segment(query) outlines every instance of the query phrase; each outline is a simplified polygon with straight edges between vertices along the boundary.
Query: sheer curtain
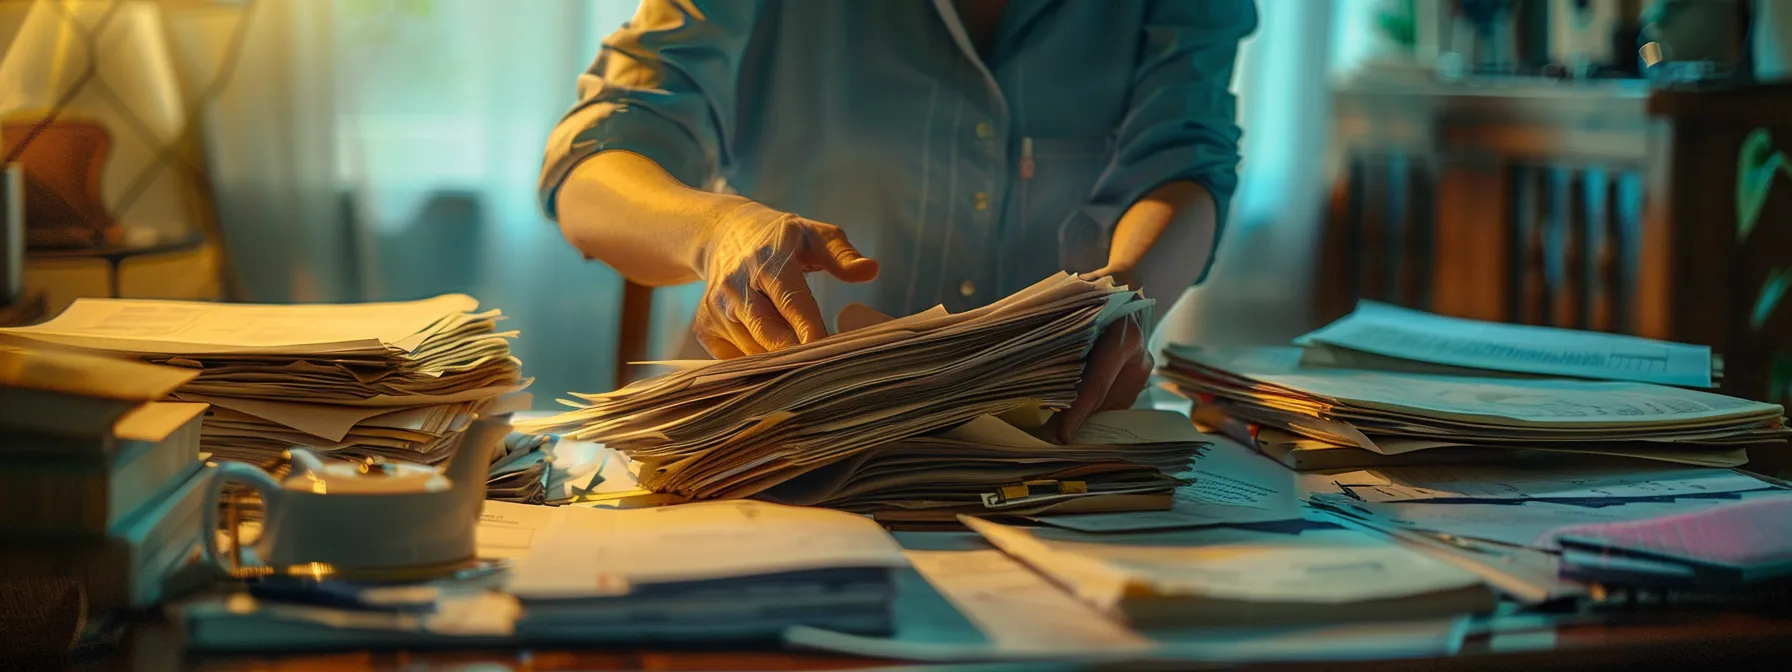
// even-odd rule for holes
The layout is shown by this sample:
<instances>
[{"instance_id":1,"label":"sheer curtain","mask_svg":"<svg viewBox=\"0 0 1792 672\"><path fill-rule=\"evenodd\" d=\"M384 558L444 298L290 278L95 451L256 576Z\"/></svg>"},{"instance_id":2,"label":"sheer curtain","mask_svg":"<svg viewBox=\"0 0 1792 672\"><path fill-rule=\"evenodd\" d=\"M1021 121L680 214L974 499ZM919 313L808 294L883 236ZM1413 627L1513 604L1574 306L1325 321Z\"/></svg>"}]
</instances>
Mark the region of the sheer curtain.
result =
<instances>
[{"instance_id":1,"label":"sheer curtain","mask_svg":"<svg viewBox=\"0 0 1792 672\"><path fill-rule=\"evenodd\" d=\"M1329 80L1334 61L1334 33L1344 18L1358 14L1354 6L1371 4L1379 0L1258 0L1259 30L1242 44L1234 81L1243 136L1239 192L1214 266L1204 284L1187 291L1163 321L1154 342L1225 343L1284 341L1306 330L1318 217L1329 186L1330 168L1323 158L1329 134ZM1170 297L1158 296L1161 310Z\"/></svg>"},{"instance_id":2,"label":"sheer curtain","mask_svg":"<svg viewBox=\"0 0 1792 672\"><path fill-rule=\"evenodd\" d=\"M333 22L336 51L334 136L337 178L349 197L344 207L362 244L356 285L364 299L404 299L451 291L467 292L510 316L505 327L523 332L513 348L535 380L536 403L544 405L569 391L594 391L610 382L621 291L621 279L601 264L587 263L561 240L558 230L540 214L535 195L542 150L551 127L572 102L574 78L595 55L599 39L633 15L632 0L532 0L528 2L433 2L414 0L337 0Z\"/></svg>"},{"instance_id":3,"label":"sheer curtain","mask_svg":"<svg viewBox=\"0 0 1792 672\"><path fill-rule=\"evenodd\" d=\"M413 298L448 291L467 292L510 316L507 326L523 332L515 350L536 382L538 406L569 391L596 391L610 382L622 281L603 265L582 261L538 211L534 196L542 146L551 126L572 101L574 76L594 58L600 39L632 16L636 0L533 0L522 2L415 0L257 0L251 39L229 91L207 112L207 137L225 234L242 284L239 298L266 301L339 301ZM1207 286L1191 292L1159 334L1180 340L1213 339L1212 325L1243 321L1288 330L1282 322L1303 316L1312 216L1323 189L1323 168L1312 159L1325 141L1325 84L1334 2L1258 0L1262 26L1244 47L1236 79L1245 138L1243 181L1222 255ZM656 357L668 354L692 308L696 287L658 291L654 325Z\"/></svg>"},{"instance_id":4,"label":"sheer curtain","mask_svg":"<svg viewBox=\"0 0 1792 672\"><path fill-rule=\"evenodd\" d=\"M535 201L535 181L547 132L573 100L573 80L595 54L599 39L632 16L634 0L532 0L524 2L413 0L244 0L254 3L250 39L228 90L206 111L205 134L222 227L240 283L236 298L253 301L353 301L409 299L446 292L465 292L507 313L506 327L523 332L513 348L535 380L538 405L571 391L591 391L610 382L622 282L600 264L587 263L561 241L557 229L542 217Z\"/></svg>"}]
</instances>

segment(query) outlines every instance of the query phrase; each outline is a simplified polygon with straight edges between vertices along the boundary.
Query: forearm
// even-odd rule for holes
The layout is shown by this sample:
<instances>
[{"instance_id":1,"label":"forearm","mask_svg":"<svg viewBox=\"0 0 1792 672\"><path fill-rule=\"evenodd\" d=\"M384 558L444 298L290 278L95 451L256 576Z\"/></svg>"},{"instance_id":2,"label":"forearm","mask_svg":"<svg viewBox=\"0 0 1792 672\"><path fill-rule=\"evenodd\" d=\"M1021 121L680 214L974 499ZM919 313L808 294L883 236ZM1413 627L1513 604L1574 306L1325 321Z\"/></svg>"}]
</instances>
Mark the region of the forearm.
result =
<instances>
[{"instance_id":1,"label":"forearm","mask_svg":"<svg viewBox=\"0 0 1792 672\"><path fill-rule=\"evenodd\" d=\"M583 161L570 173L558 192L558 223L565 239L588 258L602 261L633 282L651 286L679 284L698 280L705 248L729 213L751 202L741 197L702 191L683 184L648 157L622 150L605 150Z\"/></svg>"},{"instance_id":2,"label":"forearm","mask_svg":"<svg viewBox=\"0 0 1792 672\"><path fill-rule=\"evenodd\" d=\"M1164 300L1153 314L1159 319L1168 312L1169 305L1179 298L1184 290L1198 280L1213 251L1216 227L1216 205L1208 189L1193 181L1182 180L1165 183L1148 193L1125 211L1116 224L1110 246L1108 269L1117 279L1144 292L1146 296Z\"/></svg>"}]
</instances>

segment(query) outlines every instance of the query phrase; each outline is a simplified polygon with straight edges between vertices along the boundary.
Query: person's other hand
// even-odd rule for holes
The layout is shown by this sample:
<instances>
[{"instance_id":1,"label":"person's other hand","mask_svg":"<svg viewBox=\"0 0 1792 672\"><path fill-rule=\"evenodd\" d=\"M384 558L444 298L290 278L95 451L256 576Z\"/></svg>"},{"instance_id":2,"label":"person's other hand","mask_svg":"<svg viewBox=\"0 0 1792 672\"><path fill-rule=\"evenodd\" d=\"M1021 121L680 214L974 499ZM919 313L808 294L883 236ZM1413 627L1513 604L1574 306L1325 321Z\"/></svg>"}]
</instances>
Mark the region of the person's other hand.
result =
<instances>
[{"instance_id":1,"label":"person's other hand","mask_svg":"<svg viewBox=\"0 0 1792 672\"><path fill-rule=\"evenodd\" d=\"M1072 443L1076 433L1086 419L1095 412L1130 408L1148 383L1155 363L1136 313L1111 324L1099 335L1084 363L1083 374L1079 382L1075 401L1058 418L1058 437L1061 443Z\"/></svg>"},{"instance_id":2,"label":"person's other hand","mask_svg":"<svg viewBox=\"0 0 1792 672\"><path fill-rule=\"evenodd\" d=\"M861 255L838 227L749 203L732 212L704 251L702 266L706 288L692 327L700 343L716 359L754 354L817 340L827 335L825 320L804 276L809 272L825 271L846 282L867 282L877 277L878 263Z\"/></svg>"}]
</instances>

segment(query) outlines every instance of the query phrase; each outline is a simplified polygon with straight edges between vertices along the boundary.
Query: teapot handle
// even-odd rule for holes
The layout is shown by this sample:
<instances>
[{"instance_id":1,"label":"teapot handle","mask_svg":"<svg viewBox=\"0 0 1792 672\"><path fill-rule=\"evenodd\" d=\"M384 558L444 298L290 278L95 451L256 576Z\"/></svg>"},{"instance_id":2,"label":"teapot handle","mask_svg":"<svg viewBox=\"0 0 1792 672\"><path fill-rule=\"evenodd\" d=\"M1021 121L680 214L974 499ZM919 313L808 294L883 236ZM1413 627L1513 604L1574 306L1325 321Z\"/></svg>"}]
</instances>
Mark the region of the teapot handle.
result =
<instances>
[{"instance_id":1,"label":"teapot handle","mask_svg":"<svg viewBox=\"0 0 1792 672\"><path fill-rule=\"evenodd\" d=\"M234 481L253 487L262 497L264 509L264 522L280 496L282 486L263 470L248 464L232 462L221 462L216 467L207 491L202 510L202 541L206 562L228 573L241 568L236 554L240 549L233 549L233 556L227 565L219 548L217 534L219 506L225 485ZM271 531L264 528L263 535Z\"/></svg>"}]
</instances>

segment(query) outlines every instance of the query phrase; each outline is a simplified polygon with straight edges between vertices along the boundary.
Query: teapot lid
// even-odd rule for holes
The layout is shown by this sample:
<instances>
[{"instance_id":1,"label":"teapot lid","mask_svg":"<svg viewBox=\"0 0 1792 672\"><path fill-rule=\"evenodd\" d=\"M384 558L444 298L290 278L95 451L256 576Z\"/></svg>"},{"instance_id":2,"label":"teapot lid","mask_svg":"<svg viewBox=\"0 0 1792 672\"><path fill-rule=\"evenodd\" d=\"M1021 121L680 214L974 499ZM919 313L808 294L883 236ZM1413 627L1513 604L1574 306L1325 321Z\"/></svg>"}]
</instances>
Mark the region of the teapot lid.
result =
<instances>
[{"instance_id":1,"label":"teapot lid","mask_svg":"<svg viewBox=\"0 0 1792 672\"><path fill-rule=\"evenodd\" d=\"M379 495L436 492L450 489L451 483L438 469L424 465L383 461L368 458L360 462L308 460L297 459L293 461L293 471L285 483L286 489L312 492L318 494L366 494Z\"/></svg>"}]
</instances>

